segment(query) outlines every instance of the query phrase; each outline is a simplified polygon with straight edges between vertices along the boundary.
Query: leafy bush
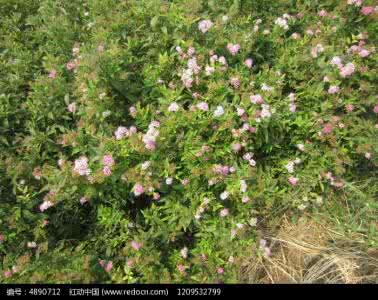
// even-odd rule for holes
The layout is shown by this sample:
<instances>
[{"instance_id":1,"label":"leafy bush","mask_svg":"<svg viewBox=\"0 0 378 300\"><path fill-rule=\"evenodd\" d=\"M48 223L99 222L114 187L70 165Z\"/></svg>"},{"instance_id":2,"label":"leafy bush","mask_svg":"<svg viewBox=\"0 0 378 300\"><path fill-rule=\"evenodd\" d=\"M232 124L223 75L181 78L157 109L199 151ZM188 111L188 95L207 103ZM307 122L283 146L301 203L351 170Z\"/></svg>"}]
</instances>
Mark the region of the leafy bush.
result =
<instances>
[{"instance_id":1,"label":"leafy bush","mask_svg":"<svg viewBox=\"0 0 378 300\"><path fill-rule=\"evenodd\" d=\"M269 256L271 248L261 236L259 227L279 225L283 213L294 219L304 215L324 215L342 225L342 230L363 233L367 247L377 247L376 217L378 104L376 90L378 57L374 46L377 42L376 8L367 0L360 7L358 1L199 1L161 1L147 0L123 1L95 0L91 1L1 0L0 80L0 175L0 251L4 282L228 282L239 282L240 263L253 252L259 256Z\"/></svg>"}]
</instances>

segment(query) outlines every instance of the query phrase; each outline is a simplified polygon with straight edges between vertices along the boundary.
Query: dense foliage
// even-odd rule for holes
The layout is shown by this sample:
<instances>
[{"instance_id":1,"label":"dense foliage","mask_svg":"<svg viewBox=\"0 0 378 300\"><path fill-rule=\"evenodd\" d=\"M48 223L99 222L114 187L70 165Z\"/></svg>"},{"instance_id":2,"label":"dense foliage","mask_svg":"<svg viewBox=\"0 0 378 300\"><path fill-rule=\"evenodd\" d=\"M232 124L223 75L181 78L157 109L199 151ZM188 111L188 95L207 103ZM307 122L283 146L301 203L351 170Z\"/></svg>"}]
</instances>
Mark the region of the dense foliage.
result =
<instances>
[{"instance_id":1,"label":"dense foliage","mask_svg":"<svg viewBox=\"0 0 378 300\"><path fill-rule=\"evenodd\" d=\"M261 232L263 227L279 225L281 216L285 213L293 219L306 214L325 214L346 231L363 232L367 247L377 247L376 211L378 147L377 44L377 8L370 0L282 0L278 1L198 0L185 1L173 0L0 0L0 265L2 282L239 282L240 264L248 257L270 256L271 249Z\"/></svg>"}]
</instances>

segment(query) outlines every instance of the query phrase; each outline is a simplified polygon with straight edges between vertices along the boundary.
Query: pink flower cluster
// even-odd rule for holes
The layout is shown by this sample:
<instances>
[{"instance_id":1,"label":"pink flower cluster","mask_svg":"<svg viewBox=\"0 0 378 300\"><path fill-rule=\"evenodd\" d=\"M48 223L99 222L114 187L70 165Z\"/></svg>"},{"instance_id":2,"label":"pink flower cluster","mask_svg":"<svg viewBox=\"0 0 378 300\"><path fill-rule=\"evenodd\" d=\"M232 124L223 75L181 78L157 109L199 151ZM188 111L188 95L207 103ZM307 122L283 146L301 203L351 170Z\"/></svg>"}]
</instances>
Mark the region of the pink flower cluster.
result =
<instances>
[{"instance_id":1,"label":"pink flower cluster","mask_svg":"<svg viewBox=\"0 0 378 300\"><path fill-rule=\"evenodd\" d=\"M108 154L103 156L103 166L104 164L103 170L103 174L106 176L110 176L112 173L111 168L115 163L113 158L111 154Z\"/></svg>"},{"instance_id":2,"label":"pink flower cluster","mask_svg":"<svg viewBox=\"0 0 378 300\"><path fill-rule=\"evenodd\" d=\"M152 151L156 149L156 140L159 135L159 130L156 129L160 127L160 122L157 121L153 121L149 124L148 131L143 135L142 139L145 145L146 149L150 150Z\"/></svg>"},{"instance_id":3,"label":"pink flower cluster","mask_svg":"<svg viewBox=\"0 0 378 300\"><path fill-rule=\"evenodd\" d=\"M342 181L338 180L337 181L331 172L327 172L327 174L325 176L330 182L331 185L337 188L341 188L345 185L344 184Z\"/></svg>"},{"instance_id":4,"label":"pink flower cluster","mask_svg":"<svg viewBox=\"0 0 378 300\"><path fill-rule=\"evenodd\" d=\"M288 97L289 97L290 103L289 108L291 112L295 112L296 110L295 99L295 95L294 93L290 93Z\"/></svg>"},{"instance_id":5,"label":"pink flower cluster","mask_svg":"<svg viewBox=\"0 0 378 300\"><path fill-rule=\"evenodd\" d=\"M88 158L84 156L80 157L80 158L75 160L74 165L74 172L82 176L86 175L86 176L90 175L91 171L88 165Z\"/></svg>"},{"instance_id":6,"label":"pink flower cluster","mask_svg":"<svg viewBox=\"0 0 378 300\"><path fill-rule=\"evenodd\" d=\"M343 77L344 78L349 76L353 74L355 70L355 67L353 63L349 63L344 66L340 67L340 73L341 77Z\"/></svg>"},{"instance_id":7,"label":"pink flower cluster","mask_svg":"<svg viewBox=\"0 0 378 300\"><path fill-rule=\"evenodd\" d=\"M123 126L119 126L121 127L118 127L114 134L115 134L116 140L120 140L124 138L124 137L128 137L136 133L137 132L137 128L135 126L131 126L129 129Z\"/></svg>"},{"instance_id":8,"label":"pink flower cluster","mask_svg":"<svg viewBox=\"0 0 378 300\"><path fill-rule=\"evenodd\" d=\"M213 171L217 174L221 174L220 175L226 176L228 175L230 171L230 167L221 165L216 165L213 167Z\"/></svg>"},{"instance_id":9,"label":"pink flower cluster","mask_svg":"<svg viewBox=\"0 0 378 300\"><path fill-rule=\"evenodd\" d=\"M240 49L240 45L239 44L235 44L229 43L228 45L227 43L227 48L231 55L234 56L238 53Z\"/></svg>"},{"instance_id":10,"label":"pink flower cluster","mask_svg":"<svg viewBox=\"0 0 378 300\"><path fill-rule=\"evenodd\" d=\"M105 270L105 272L109 273L113 267L113 262L111 261L100 260L99 263L101 267Z\"/></svg>"},{"instance_id":11,"label":"pink flower cluster","mask_svg":"<svg viewBox=\"0 0 378 300\"><path fill-rule=\"evenodd\" d=\"M141 249L140 248L142 247L142 244L138 242L134 241L131 242L131 247L135 250L137 251Z\"/></svg>"},{"instance_id":12,"label":"pink flower cluster","mask_svg":"<svg viewBox=\"0 0 378 300\"><path fill-rule=\"evenodd\" d=\"M240 86L240 79L236 77L232 77L230 80L230 84L234 87L232 88L238 89Z\"/></svg>"},{"instance_id":13,"label":"pink flower cluster","mask_svg":"<svg viewBox=\"0 0 378 300\"><path fill-rule=\"evenodd\" d=\"M317 58L320 53L324 52L324 48L321 44L317 44L316 46L311 49L311 54L313 58Z\"/></svg>"},{"instance_id":14,"label":"pink flower cluster","mask_svg":"<svg viewBox=\"0 0 378 300\"><path fill-rule=\"evenodd\" d=\"M375 11L374 7L368 6L363 7L361 9L361 13L364 15L369 15L375 12Z\"/></svg>"},{"instance_id":15,"label":"pink flower cluster","mask_svg":"<svg viewBox=\"0 0 378 300\"><path fill-rule=\"evenodd\" d=\"M47 200L43 202L39 207L40 211L43 212L54 205L53 204L51 201Z\"/></svg>"},{"instance_id":16,"label":"pink flower cluster","mask_svg":"<svg viewBox=\"0 0 378 300\"><path fill-rule=\"evenodd\" d=\"M136 183L133 188L134 195L138 197L139 196L143 194L144 193L144 189L142 185L140 183Z\"/></svg>"},{"instance_id":17,"label":"pink flower cluster","mask_svg":"<svg viewBox=\"0 0 378 300\"><path fill-rule=\"evenodd\" d=\"M203 20L201 21L200 21L198 26L199 30L203 33L206 33L213 25L212 21L208 20Z\"/></svg>"}]
</instances>

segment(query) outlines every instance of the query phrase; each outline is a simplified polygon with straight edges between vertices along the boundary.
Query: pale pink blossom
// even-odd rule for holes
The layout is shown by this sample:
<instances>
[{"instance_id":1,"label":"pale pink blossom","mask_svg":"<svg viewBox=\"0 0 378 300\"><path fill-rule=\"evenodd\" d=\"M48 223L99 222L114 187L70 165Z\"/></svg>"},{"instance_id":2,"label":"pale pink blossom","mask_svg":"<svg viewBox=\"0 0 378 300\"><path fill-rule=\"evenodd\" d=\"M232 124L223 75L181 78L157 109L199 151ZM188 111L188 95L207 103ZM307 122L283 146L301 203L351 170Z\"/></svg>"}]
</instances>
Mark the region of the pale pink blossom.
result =
<instances>
[{"instance_id":1,"label":"pale pink blossom","mask_svg":"<svg viewBox=\"0 0 378 300\"><path fill-rule=\"evenodd\" d=\"M245 60L244 65L248 67L248 68L252 68L253 62L252 58L249 58Z\"/></svg>"},{"instance_id":2,"label":"pale pink blossom","mask_svg":"<svg viewBox=\"0 0 378 300\"><path fill-rule=\"evenodd\" d=\"M230 84L234 87L232 88L238 89L240 86L240 79L236 77L232 77L230 80Z\"/></svg>"},{"instance_id":3,"label":"pale pink blossom","mask_svg":"<svg viewBox=\"0 0 378 300\"><path fill-rule=\"evenodd\" d=\"M174 102L170 104L168 108L168 111L171 112L177 112L179 109L179 107L177 103Z\"/></svg>"},{"instance_id":4,"label":"pale pink blossom","mask_svg":"<svg viewBox=\"0 0 378 300\"><path fill-rule=\"evenodd\" d=\"M228 45L227 43L227 48L231 55L235 56L238 52L240 50L240 46L239 44L235 44L229 43Z\"/></svg>"},{"instance_id":5,"label":"pale pink blossom","mask_svg":"<svg viewBox=\"0 0 378 300\"><path fill-rule=\"evenodd\" d=\"M197 108L203 111L208 111L209 109L209 107L207 103L205 102L201 102L197 104Z\"/></svg>"},{"instance_id":6,"label":"pale pink blossom","mask_svg":"<svg viewBox=\"0 0 378 300\"><path fill-rule=\"evenodd\" d=\"M245 194L242 198L242 203L246 203L250 201L250 198L246 195Z\"/></svg>"},{"instance_id":7,"label":"pale pink blossom","mask_svg":"<svg viewBox=\"0 0 378 300\"><path fill-rule=\"evenodd\" d=\"M117 140L121 140L123 138L129 135L129 131L126 127L122 126L120 126L120 128L119 126L115 132L115 136Z\"/></svg>"},{"instance_id":8,"label":"pale pink blossom","mask_svg":"<svg viewBox=\"0 0 378 300\"><path fill-rule=\"evenodd\" d=\"M6 278L10 278L12 275L12 271L11 270L7 270L3 272L4 277Z\"/></svg>"},{"instance_id":9,"label":"pale pink blossom","mask_svg":"<svg viewBox=\"0 0 378 300\"><path fill-rule=\"evenodd\" d=\"M368 6L363 7L361 9L361 13L364 15L368 15L372 14L375 10L374 7Z\"/></svg>"},{"instance_id":10,"label":"pale pink blossom","mask_svg":"<svg viewBox=\"0 0 378 300\"><path fill-rule=\"evenodd\" d=\"M142 246L141 244L135 241L133 241L131 242L131 246L134 250L138 251Z\"/></svg>"},{"instance_id":11,"label":"pale pink blossom","mask_svg":"<svg viewBox=\"0 0 378 300\"><path fill-rule=\"evenodd\" d=\"M367 49L361 49L363 50L359 51L358 55L363 58L366 57L367 57L371 54L370 53Z\"/></svg>"},{"instance_id":12,"label":"pale pink blossom","mask_svg":"<svg viewBox=\"0 0 378 300\"><path fill-rule=\"evenodd\" d=\"M85 197L81 197L80 200L79 199L81 205L84 205L87 201L88 203L88 199Z\"/></svg>"},{"instance_id":13,"label":"pale pink blossom","mask_svg":"<svg viewBox=\"0 0 378 300\"><path fill-rule=\"evenodd\" d=\"M338 86L333 85L329 87L328 92L330 94L334 94L339 93L340 89Z\"/></svg>"},{"instance_id":14,"label":"pale pink blossom","mask_svg":"<svg viewBox=\"0 0 378 300\"><path fill-rule=\"evenodd\" d=\"M76 67L76 65L74 61L69 61L66 65L67 70L71 71L72 70Z\"/></svg>"},{"instance_id":15,"label":"pale pink blossom","mask_svg":"<svg viewBox=\"0 0 378 300\"><path fill-rule=\"evenodd\" d=\"M229 213L229 211L226 207L224 210L223 208L220 212L220 216L222 217L226 217Z\"/></svg>"},{"instance_id":16,"label":"pale pink blossom","mask_svg":"<svg viewBox=\"0 0 378 300\"><path fill-rule=\"evenodd\" d=\"M76 103L74 102L72 103L70 103L67 108L69 112L74 113L76 112Z\"/></svg>"},{"instance_id":17,"label":"pale pink blossom","mask_svg":"<svg viewBox=\"0 0 378 300\"><path fill-rule=\"evenodd\" d=\"M137 109L133 106L132 105L129 109L129 112L132 117L135 118L137 114Z\"/></svg>"},{"instance_id":18,"label":"pale pink blossom","mask_svg":"<svg viewBox=\"0 0 378 300\"><path fill-rule=\"evenodd\" d=\"M354 106L351 104L347 104L345 107L347 112L352 112L354 110Z\"/></svg>"},{"instance_id":19,"label":"pale pink blossom","mask_svg":"<svg viewBox=\"0 0 378 300\"><path fill-rule=\"evenodd\" d=\"M140 183L136 183L133 188L133 191L135 196L139 196L144 193L144 189L143 187Z\"/></svg>"},{"instance_id":20,"label":"pale pink blossom","mask_svg":"<svg viewBox=\"0 0 378 300\"><path fill-rule=\"evenodd\" d=\"M75 172L82 176L86 175L86 176L90 175L91 171L88 165L88 158L84 156L83 156L78 159L75 160L74 165L74 172Z\"/></svg>"},{"instance_id":21,"label":"pale pink blossom","mask_svg":"<svg viewBox=\"0 0 378 300\"><path fill-rule=\"evenodd\" d=\"M48 77L52 79L56 78L57 72L55 69L52 69L49 73Z\"/></svg>"},{"instance_id":22,"label":"pale pink blossom","mask_svg":"<svg viewBox=\"0 0 378 300\"><path fill-rule=\"evenodd\" d=\"M109 155L104 155L103 158L103 165L110 167L114 165L114 163L115 163L113 158L111 154L107 154Z\"/></svg>"},{"instance_id":23,"label":"pale pink blossom","mask_svg":"<svg viewBox=\"0 0 378 300\"><path fill-rule=\"evenodd\" d=\"M253 104L262 104L264 101L261 95L259 94L255 94L257 95L252 95L251 94L250 99Z\"/></svg>"},{"instance_id":24,"label":"pale pink blossom","mask_svg":"<svg viewBox=\"0 0 378 300\"><path fill-rule=\"evenodd\" d=\"M294 186L297 185L297 184L299 180L298 178L294 177L290 176L292 177L289 177L288 182L292 185Z\"/></svg>"},{"instance_id":25,"label":"pale pink blossom","mask_svg":"<svg viewBox=\"0 0 378 300\"><path fill-rule=\"evenodd\" d=\"M349 64L344 65L346 66L340 67L340 73L341 77L343 77L344 78L349 76L353 74L355 70L355 67L353 63L347 63Z\"/></svg>"},{"instance_id":26,"label":"pale pink blossom","mask_svg":"<svg viewBox=\"0 0 378 300\"><path fill-rule=\"evenodd\" d=\"M104 269L105 271L105 272L109 273L113 267L113 262L111 261L109 261L106 265Z\"/></svg>"},{"instance_id":27,"label":"pale pink blossom","mask_svg":"<svg viewBox=\"0 0 378 300\"><path fill-rule=\"evenodd\" d=\"M199 30L203 33L206 33L213 25L213 23L209 20L203 20L199 22L199 27L198 25Z\"/></svg>"},{"instance_id":28,"label":"pale pink blossom","mask_svg":"<svg viewBox=\"0 0 378 300\"><path fill-rule=\"evenodd\" d=\"M111 168L108 166L104 166L103 169L103 174L106 176L110 176L112 173Z\"/></svg>"},{"instance_id":29,"label":"pale pink blossom","mask_svg":"<svg viewBox=\"0 0 378 300\"><path fill-rule=\"evenodd\" d=\"M47 200L48 201L44 201L39 207L40 211L43 212L54 205L53 204L52 202Z\"/></svg>"}]
</instances>

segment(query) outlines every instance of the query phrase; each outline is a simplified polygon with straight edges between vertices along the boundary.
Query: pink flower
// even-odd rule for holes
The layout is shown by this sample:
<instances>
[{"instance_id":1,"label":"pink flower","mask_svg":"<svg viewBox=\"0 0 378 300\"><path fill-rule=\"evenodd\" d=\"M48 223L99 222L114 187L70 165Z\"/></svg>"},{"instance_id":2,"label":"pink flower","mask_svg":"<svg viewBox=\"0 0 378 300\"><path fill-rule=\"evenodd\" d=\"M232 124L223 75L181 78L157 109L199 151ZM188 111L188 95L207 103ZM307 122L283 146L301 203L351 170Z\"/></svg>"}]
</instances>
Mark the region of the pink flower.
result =
<instances>
[{"instance_id":1,"label":"pink flower","mask_svg":"<svg viewBox=\"0 0 378 300\"><path fill-rule=\"evenodd\" d=\"M296 105L294 103L295 102L290 103L289 108L289 109L291 112L295 112L296 110Z\"/></svg>"},{"instance_id":2,"label":"pink flower","mask_svg":"<svg viewBox=\"0 0 378 300\"><path fill-rule=\"evenodd\" d=\"M130 269L134 264L134 261L132 259L128 259L130 260L127 260L127 265Z\"/></svg>"},{"instance_id":3,"label":"pink flower","mask_svg":"<svg viewBox=\"0 0 378 300\"><path fill-rule=\"evenodd\" d=\"M322 44L317 44L316 46L311 49L311 54L313 58L319 57L318 56L319 54L323 52L324 52L324 46L323 48Z\"/></svg>"},{"instance_id":4,"label":"pink flower","mask_svg":"<svg viewBox=\"0 0 378 300\"><path fill-rule=\"evenodd\" d=\"M354 106L351 104L347 104L345 107L347 112L352 112L354 110Z\"/></svg>"},{"instance_id":5,"label":"pink flower","mask_svg":"<svg viewBox=\"0 0 378 300\"><path fill-rule=\"evenodd\" d=\"M197 104L197 108L203 111L208 111L209 109L208 104L205 102L201 102Z\"/></svg>"},{"instance_id":6,"label":"pink flower","mask_svg":"<svg viewBox=\"0 0 378 300\"><path fill-rule=\"evenodd\" d=\"M257 95L252 95L251 94L250 99L253 104L262 104L264 101L261 95L259 94L255 94Z\"/></svg>"},{"instance_id":7,"label":"pink flower","mask_svg":"<svg viewBox=\"0 0 378 300\"><path fill-rule=\"evenodd\" d=\"M355 67L353 63L349 63L344 66L340 68L340 75L344 78L349 76L353 74L355 70Z\"/></svg>"},{"instance_id":8,"label":"pink flower","mask_svg":"<svg viewBox=\"0 0 378 300\"><path fill-rule=\"evenodd\" d=\"M5 278L8 278L12 276L12 271L10 270L5 270L7 271L3 271L5 272L3 273Z\"/></svg>"},{"instance_id":9,"label":"pink flower","mask_svg":"<svg viewBox=\"0 0 378 300\"><path fill-rule=\"evenodd\" d=\"M218 269L217 267L217 272L219 275L223 275L224 273L224 269L220 267Z\"/></svg>"},{"instance_id":10,"label":"pink flower","mask_svg":"<svg viewBox=\"0 0 378 300\"><path fill-rule=\"evenodd\" d=\"M88 158L84 156L83 156L76 160L75 159L74 166L74 172L75 172L82 176L87 175L87 176L90 175L91 171L88 166Z\"/></svg>"},{"instance_id":11,"label":"pink flower","mask_svg":"<svg viewBox=\"0 0 378 300\"><path fill-rule=\"evenodd\" d=\"M199 27L198 25L199 30L203 33L206 33L213 25L213 23L209 20L203 20L199 22Z\"/></svg>"},{"instance_id":12,"label":"pink flower","mask_svg":"<svg viewBox=\"0 0 378 300\"><path fill-rule=\"evenodd\" d=\"M176 266L178 267L177 268L180 273L184 275L187 273L185 271L186 267L184 265L180 264Z\"/></svg>"},{"instance_id":13,"label":"pink flower","mask_svg":"<svg viewBox=\"0 0 378 300\"><path fill-rule=\"evenodd\" d=\"M117 140L120 140L124 137L129 135L129 132L127 128L123 126L119 126L115 132L115 136Z\"/></svg>"},{"instance_id":14,"label":"pink flower","mask_svg":"<svg viewBox=\"0 0 378 300\"><path fill-rule=\"evenodd\" d=\"M337 86L330 86L328 90L328 93L331 94L335 94L339 92L340 90L341 89Z\"/></svg>"},{"instance_id":15,"label":"pink flower","mask_svg":"<svg viewBox=\"0 0 378 300\"><path fill-rule=\"evenodd\" d=\"M322 132L325 134L330 134L332 132L333 128L332 124L328 123L323 127Z\"/></svg>"},{"instance_id":16,"label":"pink flower","mask_svg":"<svg viewBox=\"0 0 378 300\"><path fill-rule=\"evenodd\" d=\"M132 105L129 109L129 112L132 117L135 118L137 114L137 109L133 106Z\"/></svg>"},{"instance_id":17,"label":"pink flower","mask_svg":"<svg viewBox=\"0 0 378 300\"><path fill-rule=\"evenodd\" d=\"M362 7L361 12L364 15L369 15L373 13L374 11L374 7L368 6L364 6L366 7Z\"/></svg>"},{"instance_id":18,"label":"pink flower","mask_svg":"<svg viewBox=\"0 0 378 300\"><path fill-rule=\"evenodd\" d=\"M250 201L250 198L247 196L243 196L242 199L242 203L246 203Z\"/></svg>"},{"instance_id":19,"label":"pink flower","mask_svg":"<svg viewBox=\"0 0 378 300\"><path fill-rule=\"evenodd\" d=\"M104 166L103 170L103 174L106 176L110 176L112 173L111 168L108 166Z\"/></svg>"},{"instance_id":20,"label":"pink flower","mask_svg":"<svg viewBox=\"0 0 378 300\"><path fill-rule=\"evenodd\" d=\"M220 56L222 57L219 57L218 62L223 65L226 66L227 66L227 62L225 57L224 56Z\"/></svg>"},{"instance_id":21,"label":"pink flower","mask_svg":"<svg viewBox=\"0 0 378 300\"><path fill-rule=\"evenodd\" d=\"M168 111L171 112L177 112L179 109L179 107L177 103L174 102L170 104L168 108Z\"/></svg>"},{"instance_id":22,"label":"pink flower","mask_svg":"<svg viewBox=\"0 0 378 300\"><path fill-rule=\"evenodd\" d=\"M40 211L42 212L53 206L53 203L50 201L44 201L39 207Z\"/></svg>"},{"instance_id":23,"label":"pink flower","mask_svg":"<svg viewBox=\"0 0 378 300\"><path fill-rule=\"evenodd\" d=\"M87 201L88 203L88 199L85 197L81 197L80 200L79 199L81 205L84 205Z\"/></svg>"},{"instance_id":24,"label":"pink flower","mask_svg":"<svg viewBox=\"0 0 378 300\"><path fill-rule=\"evenodd\" d=\"M233 44L229 43L227 46L227 48L231 55L235 56L237 54L240 49L240 45L238 44Z\"/></svg>"},{"instance_id":25,"label":"pink flower","mask_svg":"<svg viewBox=\"0 0 378 300\"><path fill-rule=\"evenodd\" d=\"M334 57L333 57L330 63L332 64L330 65L335 65L339 67L340 69L343 66L341 58L337 56L336 56Z\"/></svg>"},{"instance_id":26,"label":"pink flower","mask_svg":"<svg viewBox=\"0 0 378 300\"><path fill-rule=\"evenodd\" d=\"M160 198L160 194L155 192L154 194L153 192L153 200L159 200Z\"/></svg>"},{"instance_id":27,"label":"pink flower","mask_svg":"<svg viewBox=\"0 0 378 300\"><path fill-rule=\"evenodd\" d=\"M4 235L2 234L0 234L0 243L2 243L5 239Z\"/></svg>"},{"instance_id":28,"label":"pink flower","mask_svg":"<svg viewBox=\"0 0 378 300\"><path fill-rule=\"evenodd\" d=\"M72 70L76 67L76 65L74 61L71 61L67 63L66 66L67 70L71 71Z\"/></svg>"},{"instance_id":29,"label":"pink flower","mask_svg":"<svg viewBox=\"0 0 378 300\"><path fill-rule=\"evenodd\" d=\"M236 89L238 89L240 86L240 82L239 78L235 77L232 77L230 80L230 84Z\"/></svg>"},{"instance_id":30,"label":"pink flower","mask_svg":"<svg viewBox=\"0 0 378 300\"><path fill-rule=\"evenodd\" d=\"M378 104L376 105L375 105L373 110L374 112L374 113L378 114Z\"/></svg>"},{"instance_id":31,"label":"pink flower","mask_svg":"<svg viewBox=\"0 0 378 300\"><path fill-rule=\"evenodd\" d=\"M55 69L52 69L49 73L48 77L53 79L56 78L57 72Z\"/></svg>"},{"instance_id":32,"label":"pink flower","mask_svg":"<svg viewBox=\"0 0 378 300\"><path fill-rule=\"evenodd\" d=\"M229 211L226 207L224 210L223 208L220 212L220 217L226 217L229 213Z\"/></svg>"},{"instance_id":33,"label":"pink flower","mask_svg":"<svg viewBox=\"0 0 378 300\"><path fill-rule=\"evenodd\" d=\"M358 54L359 54L359 56L363 58L369 56L370 54L371 53L367 50L366 49L362 49Z\"/></svg>"},{"instance_id":34,"label":"pink flower","mask_svg":"<svg viewBox=\"0 0 378 300\"><path fill-rule=\"evenodd\" d=\"M144 193L144 189L142 185L140 183L136 183L133 188L134 194L135 196L139 196Z\"/></svg>"},{"instance_id":35,"label":"pink flower","mask_svg":"<svg viewBox=\"0 0 378 300\"><path fill-rule=\"evenodd\" d=\"M69 112L74 113L76 112L76 103L74 102L72 103L70 103L67 108Z\"/></svg>"},{"instance_id":36,"label":"pink flower","mask_svg":"<svg viewBox=\"0 0 378 300\"><path fill-rule=\"evenodd\" d=\"M107 154L109 155L104 155L103 158L103 164L106 166L110 167L114 165L114 163L115 163L113 158L111 154Z\"/></svg>"},{"instance_id":37,"label":"pink flower","mask_svg":"<svg viewBox=\"0 0 378 300\"><path fill-rule=\"evenodd\" d=\"M236 143L231 145L233 151L235 152L239 152L241 150L242 146L240 143Z\"/></svg>"},{"instance_id":38,"label":"pink flower","mask_svg":"<svg viewBox=\"0 0 378 300\"><path fill-rule=\"evenodd\" d=\"M191 56L195 54L195 48L191 47L189 47L187 53L190 57Z\"/></svg>"},{"instance_id":39,"label":"pink flower","mask_svg":"<svg viewBox=\"0 0 378 300\"><path fill-rule=\"evenodd\" d=\"M289 177L288 182L292 185L294 186L298 183L299 179L295 177L291 177L293 176Z\"/></svg>"},{"instance_id":40,"label":"pink flower","mask_svg":"<svg viewBox=\"0 0 378 300\"><path fill-rule=\"evenodd\" d=\"M109 273L113 267L113 262L111 261L109 261L106 265L104 269L105 271L105 272Z\"/></svg>"},{"instance_id":41,"label":"pink flower","mask_svg":"<svg viewBox=\"0 0 378 300\"><path fill-rule=\"evenodd\" d=\"M133 241L131 242L131 246L134 250L138 251L142 246L141 244L135 241Z\"/></svg>"},{"instance_id":42,"label":"pink flower","mask_svg":"<svg viewBox=\"0 0 378 300\"><path fill-rule=\"evenodd\" d=\"M245 60L244 65L248 67L248 68L252 68L253 62L254 61L250 58L249 58Z\"/></svg>"},{"instance_id":43,"label":"pink flower","mask_svg":"<svg viewBox=\"0 0 378 300\"><path fill-rule=\"evenodd\" d=\"M328 14L328 12L327 11L323 9L324 10L319 11L318 15L322 17L326 17Z\"/></svg>"}]
</instances>

